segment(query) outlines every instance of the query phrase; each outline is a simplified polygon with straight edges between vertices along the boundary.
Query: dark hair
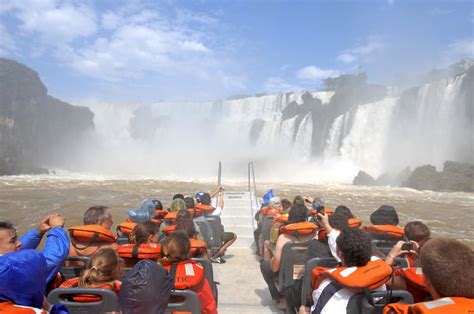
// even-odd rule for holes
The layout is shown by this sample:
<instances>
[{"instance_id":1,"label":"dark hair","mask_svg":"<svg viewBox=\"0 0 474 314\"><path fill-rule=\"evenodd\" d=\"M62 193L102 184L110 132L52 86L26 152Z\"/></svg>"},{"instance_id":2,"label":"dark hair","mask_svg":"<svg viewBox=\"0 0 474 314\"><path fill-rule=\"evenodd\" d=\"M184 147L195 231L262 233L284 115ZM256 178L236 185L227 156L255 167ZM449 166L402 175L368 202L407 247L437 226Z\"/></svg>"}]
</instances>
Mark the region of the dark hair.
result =
<instances>
[{"instance_id":1,"label":"dark hair","mask_svg":"<svg viewBox=\"0 0 474 314\"><path fill-rule=\"evenodd\" d=\"M281 203L280 201L283 211L285 211L290 208L291 208L292 204L288 199L285 198L281 200Z\"/></svg>"},{"instance_id":2,"label":"dark hair","mask_svg":"<svg viewBox=\"0 0 474 314\"><path fill-rule=\"evenodd\" d=\"M155 199L151 201L153 202L155 206L155 210L163 210L163 206L161 201L157 199Z\"/></svg>"},{"instance_id":3,"label":"dark hair","mask_svg":"<svg viewBox=\"0 0 474 314\"><path fill-rule=\"evenodd\" d=\"M190 241L187 235L183 232L179 231L176 231L170 235L163 241L162 246L162 251L167 259L169 263L174 263L182 261L188 260L191 246L190 245Z\"/></svg>"},{"instance_id":4,"label":"dark hair","mask_svg":"<svg viewBox=\"0 0 474 314\"><path fill-rule=\"evenodd\" d=\"M192 197L185 197L184 200L186 207L187 208L194 208L195 205L194 200Z\"/></svg>"},{"instance_id":5,"label":"dark hair","mask_svg":"<svg viewBox=\"0 0 474 314\"><path fill-rule=\"evenodd\" d=\"M341 231L342 230L348 226L348 217L344 215L335 213L334 214L329 216L328 219L329 223L331 227Z\"/></svg>"},{"instance_id":6,"label":"dark hair","mask_svg":"<svg viewBox=\"0 0 474 314\"><path fill-rule=\"evenodd\" d=\"M153 236L159 233L159 229L157 224L155 222L149 221L145 221L147 222L141 222L136 225L133 229L129 235L130 244L131 243L137 244L139 245L145 243L147 243L150 236Z\"/></svg>"},{"instance_id":7,"label":"dark hair","mask_svg":"<svg viewBox=\"0 0 474 314\"><path fill-rule=\"evenodd\" d=\"M16 232L16 230L13 226L13 224L7 221L0 221L0 229L4 229L14 231Z\"/></svg>"},{"instance_id":8,"label":"dark hair","mask_svg":"<svg viewBox=\"0 0 474 314\"><path fill-rule=\"evenodd\" d=\"M206 205L210 205L211 201L211 198L209 193L203 193L203 195L201 197L201 204Z\"/></svg>"},{"instance_id":9,"label":"dark hair","mask_svg":"<svg viewBox=\"0 0 474 314\"><path fill-rule=\"evenodd\" d=\"M336 241L337 247L342 257L345 266L349 267L358 266L363 266L367 264L370 260L372 255L372 248L370 236L366 233L364 233L358 228L344 228L341 232Z\"/></svg>"},{"instance_id":10,"label":"dark hair","mask_svg":"<svg viewBox=\"0 0 474 314\"><path fill-rule=\"evenodd\" d=\"M184 200L184 195L179 193L177 194L175 194L172 199L173 200L177 199L181 199Z\"/></svg>"},{"instance_id":11,"label":"dark hair","mask_svg":"<svg viewBox=\"0 0 474 314\"><path fill-rule=\"evenodd\" d=\"M288 223L295 223L302 222L306 221L306 220L308 216L308 212L307 208L303 205L298 204L294 204L291 208L289 212L288 221Z\"/></svg>"},{"instance_id":12,"label":"dark hair","mask_svg":"<svg viewBox=\"0 0 474 314\"><path fill-rule=\"evenodd\" d=\"M348 219L355 218L355 216L354 216L349 208L343 205L340 205L335 209L334 214L341 214L347 217Z\"/></svg>"},{"instance_id":13,"label":"dark hair","mask_svg":"<svg viewBox=\"0 0 474 314\"><path fill-rule=\"evenodd\" d=\"M442 297L455 297L474 298L474 272L471 271L474 264L474 251L466 245L457 240L448 238L435 238L427 241L421 249L419 258L421 261L422 272L431 283L434 289Z\"/></svg>"},{"instance_id":14,"label":"dark hair","mask_svg":"<svg viewBox=\"0 0 474 314\"><path fill-rule=\"evenodd\" d=\"M386 205L382 205L370 215L370 220L373 225L398 225L399 221L398 215L394 207L392 206Z\"/></svg>"},{"instance_id":15,"label":"dark hair","mask_svg":"<svg viewBox=\"0 0 474 314\"><path fill-rule=\"evenodd\" d=\"M304 207L305 203L304 198L302 196L298 195L294 197L293 201L293 205L303 205Z\"/></svg>"},{"instance_id":16,"label":"dark hair","mask_svg":"<svg viewBox=\"0 0 474 314\"><path fill-rule=\"evenodd\" d=\"M429 239L431 234L429 229L423 222L419 221L411 221L406 224L404 228L404 232L405 236L408 240L417 242L418 244L423 243Z\"/></svg>"},{"instance_id":17,"label":"dark hair","mask_svg":"<svg viewBox=\"0 0 474 314\"><path fill-rule=\"evenodd\" d=\"M191 213L186 210L181 210L177 212L176 221L176 231L183 231L190 238L191 238L197 235L198 233L195 228L193 218Z\"/></svg>"},{"instance_id":18,"label":"dark hair","mask_svg":"<svg viewBox=\"0 0 474 314\"><path fill-rule=\"evenodd\" d=\"M108 219L111 215L110 210L109 212L108 207L100 205L90 207L88 210L87 209L84 215L83 220L84 225L97 225L104 221Z\"/></svg>"}]
</instances>

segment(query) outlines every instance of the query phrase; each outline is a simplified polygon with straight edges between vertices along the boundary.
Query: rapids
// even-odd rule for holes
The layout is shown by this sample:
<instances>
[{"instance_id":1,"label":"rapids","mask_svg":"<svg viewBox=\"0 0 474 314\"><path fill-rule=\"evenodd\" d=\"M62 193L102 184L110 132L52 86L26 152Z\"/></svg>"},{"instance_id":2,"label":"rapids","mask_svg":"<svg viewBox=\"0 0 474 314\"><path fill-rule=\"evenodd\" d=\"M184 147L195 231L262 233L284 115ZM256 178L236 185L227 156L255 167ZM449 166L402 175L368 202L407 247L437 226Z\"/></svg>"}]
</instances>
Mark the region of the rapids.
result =
<instances>
[{"instance_id":1,"label":"rapids","mask_svg":"<svg viewBox=\"0 0 474 314\"><path fill-rule=\"evenodd\" d=\"M115 225L125 219L127 209L136 208L144 198L160 198L167 207L174 193L181 193L191 195L198 191L208 191L215 188L215 181L210 179L182 181L176 178L133 178L103 177L87 175L69 174L62 175L22 176L0 177L0 211L1 219L13 222L21 234L30 228L34 228L41 217L50 213L59 213L67 217L67 226L81 224L84 211L90 206L98 204L109 206L112 210ZM346 205L367 224L370 213L383 203L393 205L398 211L402 226L409 221L417 219L424 221L430 228L435 236L445 236L457 238L474 248L474 194L464 193L418 191L406 188L378 187L364 187L335 184L296 184L279 181L264 182L257 181L257 193L260 197L272 186L276 195L291 198L298 194L322 197L328 206L333 208L338 205ZM246 180L224 180L223 184L228 191L248 191ZM249 227L252 222L248 221Z\"/></svg>"}]
</instances>

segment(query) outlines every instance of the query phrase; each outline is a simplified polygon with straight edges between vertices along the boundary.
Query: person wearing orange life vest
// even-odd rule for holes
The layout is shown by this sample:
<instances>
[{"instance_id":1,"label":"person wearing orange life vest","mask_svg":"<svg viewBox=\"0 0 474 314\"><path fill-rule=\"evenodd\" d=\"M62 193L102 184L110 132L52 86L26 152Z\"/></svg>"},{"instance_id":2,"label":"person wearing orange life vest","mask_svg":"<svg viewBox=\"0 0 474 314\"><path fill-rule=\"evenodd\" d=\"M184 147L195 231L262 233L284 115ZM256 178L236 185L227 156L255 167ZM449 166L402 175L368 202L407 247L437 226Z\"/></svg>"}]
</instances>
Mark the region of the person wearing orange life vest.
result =
<instances>
[{"instance_id":1,"label":"person wearing orange life vest","mask_svg":"<svg viewBox=\"0 0 474 314\"><path fill-rule=\"evenodd\" d=\"M84 226L78 226L69 228L71 245L70 247L69 256L91 256L100 248L110 248L115 249L117 248L116 237L110 230L113 224L112 215L108 207L100 205L89 207L89 209L85 212L83 219ZM79 237L77 231L81 231L83 229L88 231L89 235ZM94 237L100 234L98 238Z\"/></svg>"},{"instance_id":2,"label":"person wearing orange life vest","mask_svg":"<svg viewBox=\"0 0 474 314\"><path fill-rule=\"evenodd\" d=\"M337 239L337 252L342 262L343 267L331 269L322 273L323 278L316 290L312 293L314 304L310 310L303 305L300 308L300 313L324 314L337 313L345 313L347 305L351 297L360 291L353 289L346 288L344 284L338 280L346 282L353 282L352 286L357 286L359 282L367 281L371 282L368 289L385 291L385 286L379 278L370 279L372 270L381 269L381 273L387 281L391 274L391 268L382 261L372 258L372 247L369 235L356 228L345 228L341 232ZM364 276L365 278L359 277Z\"/></svg>"},{"instance_id":3,"label":"person wearing orange life vest","mask_svg":"<svg viewBox=\"0 0 474 314\"><path fill-rule=\"evenodd\" d=\"M123 244L118 246L116 250L119 256L125 260L125 265L128 267L135 265L139 260L149 258L147 259L158 260L160 257L161 248L158 242L159 231L158 226L155 222L149 221L137 223L129 235L129 244Z\"/></svg>"},{"instance_id":4,"label":"person wearing orange life vest","mask_svg":"<svg viewBox=\"0 0 474 314\"><path fill-rule=\"evenodd\" d=\"M205 242L199 240L199 233L195 228L195 224L193 220L192 216L190 212L186 210L182 210L178 212L176 220L176 226L175 231L181 231L185 233L189 237L191 244L192 257L204 258L208 257L207 247Z\"/></svg>"},{"instance_id":5,"label":"person wearing orange life vest","mask_svg":"<svg viewBox=\"0 0 474 314\"><path fill-rule=\"evenodd\" d=\"M420 264L417 258L420 250L424 244L429 240L431 234L429 228L423 223L419 221L413 221L407 223L404 228L405 236L410 242L400 241L395 245L387 256L385 260L387 264L391 265L393 264L394 258L402 256L407 260L408 268L397 269L394 274L394 277L387 284L392 290L406 290L413 295L415 302L420 302L425 300L429 296L429 292L424 284L423 277L421 270ZM407 243L412 246L412 250L403 250L404 246Z\"/></svg>"},{"instance_id":6,"label":"person wearing orange life vest","mask_svg":"<svg viewBox=\"0 0 474 314\"><path fill-rule=\"evenodd\" d=\"M205 277L204 272L204 268L196 262L189 259L190 245L190 241L187 235L180 231L176 231L167 237L162 244L162 254L164 257L160 262L170 273L173 281L175 289L190 289L196 293L201 303L201 312L204 314L217 314L217 306L211 289L211 285Z\"/></svg>"},{"instance_id":7,"label":"person wearing orange life vest","mask_svg":"<svg viewBox=\"0 0 474 314\"><path fill-rule=\"evenodd\" d=\"M286 305L285 298L281 296L280 292L279 292L275 283L275 279L278 278L281 262L282 253L284 245L289 242L302 242L307 241L317 236L316 232L305 235L292 235L283 233L278 237L276 245L275 254L270 258L271 253L269 247L269 242L265 241L264 251L264 255L267 259L262 260L260 264L262 275L269 288L272 299L276 302L279 309L285 309ZM307 222L308 210L304 205L293 205L290 210L288 220L289 224L285 226L296 226L300 223L305 223L313 225L316 230L316 225Z\"/></svg>"},{"instance_id":8,"label":"person wearing orange life vest","mask_svg":"<svg viewBox=\"0 0 474 314\"><path fill-rule=\"evenodd\" d=\"M209 245L213 239L213 231L209 223L206 219L202 213L195 209L195 202L193 197L189 196L184 198L185 205L188 211L194 211L195 213L192 218L194 222L196 227L194 228L197 230L199 229L198 234L199 232L199 237Z\"/></svg>"},{"instance_id":9,"label":"person wearing orange life vest","mask_svg":"<svg viewBox=\"0 0 474 314\"><path fill-rule=\"evenodd\" d=\"M85 288L101 288L110 289L119 295L121 282L117 279L121 273L120 258L114 250L109 248L104 248L97 251L91 258L88 268L82 272L80 276L75 278L70 279L61 284L60 288L72 288L76 287ZM99 300L101 298L93 295L76 295L71 299L78 302L93 302Z\"/></svg>"},{"instance_id":10,"label":"person wearing orange life vest","mask_svg":"<svg viewBox=\"0 0 474 314\"><path fill-rule=\"evenodd\" d=\"M419 258L426 286L434 301L423 302L412 304L390 304L384 307L384 314L422 314L426 313L435 314L459 314L463 313L468 314L474 312L474 272L472 272L472 265L474 265L474 251L466 245L455 239L443 238L435 238L427 241L421 249Z\"/></svg>"}]
</instances>

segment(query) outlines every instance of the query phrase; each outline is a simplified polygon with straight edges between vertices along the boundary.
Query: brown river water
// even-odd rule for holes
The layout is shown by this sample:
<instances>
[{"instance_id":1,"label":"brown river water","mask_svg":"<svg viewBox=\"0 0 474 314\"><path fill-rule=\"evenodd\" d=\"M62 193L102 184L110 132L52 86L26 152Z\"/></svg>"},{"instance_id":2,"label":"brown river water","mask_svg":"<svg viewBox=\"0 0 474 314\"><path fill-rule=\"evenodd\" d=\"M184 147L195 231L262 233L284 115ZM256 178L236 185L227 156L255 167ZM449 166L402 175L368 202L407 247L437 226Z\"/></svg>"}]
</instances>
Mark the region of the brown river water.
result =
<instances>
[{"instance_id":1,"label":"brown river water","mask_svg":"<svg viewBox=\"0 0 474 314\"><path fill-rule=\"evenodd\" d=\"M77 175L75 176L34 176L0 177L0 220L10 220L18 229L20 234L37 225L40 218L50 213L59 213L67 217L67 226L81 224L84 211L92 205L105 205L112 208L114 223L116 224L124 220L128 209L137 208L143 199L159 198L167 207L174 193L181 193L185 195L193 195L198 191L208 191L215 188L215 180L187 181L156 179L119 179ZM474 194L466 193L419 191L403 188L381 187L361 187L348 185L328 184L321 185L311 184L291 184L279 182L257 182L257 194L261 197L271 186L277 196L291 198L298 194L321 197L329 208L339 205L346 205L367 224L371 212L383 204L393 205L397 209L402 225L411 220L421 220L429 226L434 236L445 236L457 238L474 248ZM228 191L248 191L246 180L228 181L223 180L223 184Z\"/></svg>"}]
</instances>

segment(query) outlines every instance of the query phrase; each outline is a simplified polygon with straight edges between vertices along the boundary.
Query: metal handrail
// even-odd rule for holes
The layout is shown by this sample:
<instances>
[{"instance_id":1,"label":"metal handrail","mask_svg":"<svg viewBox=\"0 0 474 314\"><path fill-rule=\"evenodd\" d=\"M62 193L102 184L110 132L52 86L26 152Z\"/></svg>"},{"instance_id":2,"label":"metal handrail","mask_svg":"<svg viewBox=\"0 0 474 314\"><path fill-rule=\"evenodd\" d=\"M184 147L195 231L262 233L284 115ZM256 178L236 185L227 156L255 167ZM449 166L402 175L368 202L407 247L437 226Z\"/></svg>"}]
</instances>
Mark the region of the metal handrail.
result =
<instances>
[{"instance_id":1,"label":"metal handrail","mask_svg":"<svg viewBox=\"0 0 474 314\"><path fill-rule=\"evenodd\" d=\"M219 188L221 186L222 168L222 164L219 160L218 167L217 184ZM219 207L219 200L220 192L218 192L216 196L216 208Z\"/></svg>"},{"instance_id":2,"label":"metal handrail","mask_svg":"<svg viewBox=\"0 0 474 314\"><path fill-rule=\"evenodd\" d=\"M252 200L252 198L251 175L253 179L253 194L255 198L255 207L258 211L258 202L256 188L255 172L253 163L252 161L248 163L248 184L249 196L251 212L252 222L252 226L255 231L254 212L254 210Z\"/></svg>"}]
</instances>

